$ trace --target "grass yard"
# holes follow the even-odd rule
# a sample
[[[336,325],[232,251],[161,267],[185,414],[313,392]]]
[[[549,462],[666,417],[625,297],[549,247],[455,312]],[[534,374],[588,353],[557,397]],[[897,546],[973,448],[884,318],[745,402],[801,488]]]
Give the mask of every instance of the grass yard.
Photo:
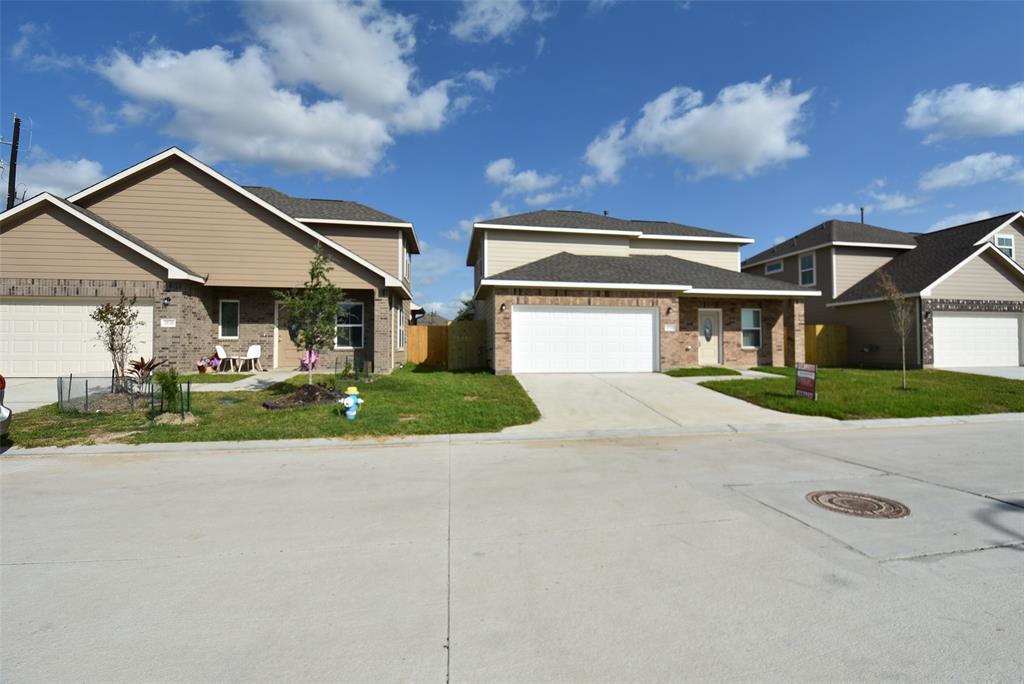
[[[194,373],[179,375],[181,384],[190,381],[194,384],[207,384],[230,383],[242,380],[248,378],[252,374],[236,373]]]
[[[795,397],[795,370],[791,368],[756,368],[761,371],[778,374],[780,378],[704,382],[700,384],[716,391],[771,409],[798,414],[824,416],[841,419],[895,418],[1013,412],[1024,412],[1024,382],[992,377],[935,370],[908,370],[908,391],[901,390],[901,372],[896,370],[839,369],[833,368],[819,369],[817,381],[818,401]]]
[[[663,374],[674,377],[699,377],[722,376],[732,376],[741,375],[741,373],[733,369],[715,366],[709,367],[687,368],[678,368],[667,371]]]
[[[539,418],[539,411],[513,376],[495,376],[486,372],[422,371],[411,365],[359,387],[365,401],[355,422],[346,420],[338,404],[270,411],[262,407],[263,401],[292,392],[307,380],[304,375],[261,391],[192,393],[193,411],[198,420],[193,425],[154,425],[142,411],[135,414],[60,414],[54,404],[15,415],[9,437],[12,444],[24,447],[55,446],[109,442],[139,443],[343,437],[347,438],[499,431],[505,427],[533,422]],[[314,380],[330,381],[331,375],[314,375]]]

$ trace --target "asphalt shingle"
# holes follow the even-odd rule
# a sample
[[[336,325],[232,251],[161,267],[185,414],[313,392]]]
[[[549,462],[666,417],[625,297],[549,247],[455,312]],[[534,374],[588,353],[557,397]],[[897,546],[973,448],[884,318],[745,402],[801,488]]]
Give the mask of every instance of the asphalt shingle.
[[[541,210],[480,221],[480,223],[515,226],[527,226],[551,228],[628,231],[671,236],[738,238],[742,236],[672,222],[625,219],[588,212],[569,210]]]
[[[308,218],[358,221],[407,223],[409,222],[354,201],[326,199],[296,198],[270,187],[254,186],[246,186],[245,189],[265,201],[294,218]]]
[[[744,267],[781,255],[796,252],[832,242],[848,242],[915,246],[914,234],[861,223],[836,220],[829,220],[746,259],[743,263]]]

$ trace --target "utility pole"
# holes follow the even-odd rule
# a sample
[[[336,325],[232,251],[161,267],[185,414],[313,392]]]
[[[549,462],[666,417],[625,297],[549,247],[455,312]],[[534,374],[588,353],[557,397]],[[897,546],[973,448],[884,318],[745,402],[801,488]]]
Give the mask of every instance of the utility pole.
[[[9,169],[8,170],[8,187],[6,209],[10,209],[14,206],[16,198],[16,181],[17,159],[19,145],[21,120],[15,113],[13,125],[13,135],[11,145]]]

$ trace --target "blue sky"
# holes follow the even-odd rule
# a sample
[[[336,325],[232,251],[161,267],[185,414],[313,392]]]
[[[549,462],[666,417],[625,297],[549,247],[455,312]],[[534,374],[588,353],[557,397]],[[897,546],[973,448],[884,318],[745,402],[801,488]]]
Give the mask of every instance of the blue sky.
[[[354,199],[413,221],[425,249],[413,264],[416,301],[449,314],[471,286],[471,271],[463,266],[471,220],[545,207],[607,211],[616,216],[676,221],[755,237],[751,254],[830,217],[853,219],[860,206],[868,207],[868,222],[897,229],[925,230],[1024,207],[1024,58],[1010,28],[1024,25],[1022,3],[655,3],[507,2],[362,4],[308,3],[2,3],[0,102],[5,136],[15,110],[26,119],[19,191],[68,193],[176,143],[242,183],[271,185],[298,196]]]

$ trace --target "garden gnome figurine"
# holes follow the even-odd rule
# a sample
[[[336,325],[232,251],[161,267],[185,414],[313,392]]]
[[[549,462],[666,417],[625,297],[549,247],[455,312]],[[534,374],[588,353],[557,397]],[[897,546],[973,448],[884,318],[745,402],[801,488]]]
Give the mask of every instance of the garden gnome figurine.
[[[359,395],[358,389],[354,386],[350,386],[345,391],[345,397],[340,401],[345,408],[345,415],[348,420],[355,420],[359,407],[364,401]]]

